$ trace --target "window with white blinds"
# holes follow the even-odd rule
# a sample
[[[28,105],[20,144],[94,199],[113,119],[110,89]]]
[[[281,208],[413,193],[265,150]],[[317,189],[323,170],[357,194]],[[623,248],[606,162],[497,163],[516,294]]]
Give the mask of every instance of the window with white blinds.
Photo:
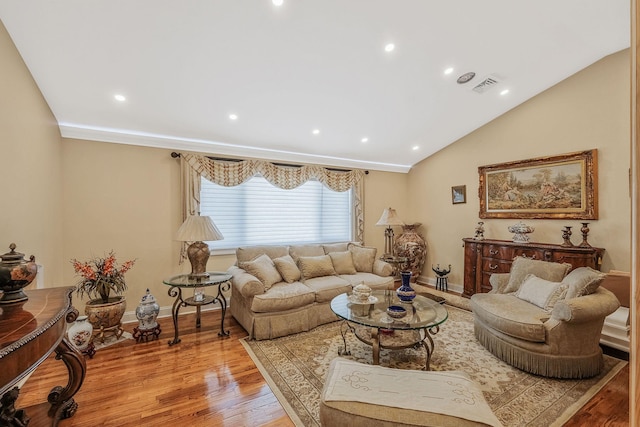
[[[200,214],[210,216],[223,235],[225,240],[208,242],[211,250],[235,249],[240,246],[257,245],[290,244],[323,243],[352,240],[352,191],[338,192],[331,190],[318,181],[312,180],[294,189],[287,190],[276,187],[261,176],[255,176],[243,184],[232,187],[221,186],[202,178]]]

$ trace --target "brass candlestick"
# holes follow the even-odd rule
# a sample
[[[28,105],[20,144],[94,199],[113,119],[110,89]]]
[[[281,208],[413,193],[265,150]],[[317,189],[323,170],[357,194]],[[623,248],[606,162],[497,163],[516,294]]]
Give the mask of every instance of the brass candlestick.
[[[571,228],[573,228],[570,226],[564,226],[566,227],[562,230],[563,232],[562,236],[564,241],[563,242],[561,246],[564,247],[572,247],[574,246],[571,241],[570,238],[572,234]]]
[[[582,233],[583,240],[581,244],[578,246],[583,247],[591,247],[591,246],[587,241],[587,237],[590,230],[588,226],[590,224],[585,222],[586,223],[582,223],[581,231]]]

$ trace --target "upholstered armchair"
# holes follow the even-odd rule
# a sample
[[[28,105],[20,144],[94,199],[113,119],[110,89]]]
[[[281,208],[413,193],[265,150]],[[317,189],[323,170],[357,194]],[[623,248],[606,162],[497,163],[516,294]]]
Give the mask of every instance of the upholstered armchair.
[[[605,278],[605,274],[587,267],[581,267],[569,272],[570,265],[518,258],[512,263],[511,274],[493,274],[490,280],[493,290],[485,294],[476,294],[471,297],[471,305],[474,315],[475,335],[482,345],[497,357],[509,364],[525,371],[542,376],[562,378],[584,378],[596,375],[601,371],[603,364],[602,351],[599,344],[604,318],[619,308],[619,302],[613,293],[599,286]]]

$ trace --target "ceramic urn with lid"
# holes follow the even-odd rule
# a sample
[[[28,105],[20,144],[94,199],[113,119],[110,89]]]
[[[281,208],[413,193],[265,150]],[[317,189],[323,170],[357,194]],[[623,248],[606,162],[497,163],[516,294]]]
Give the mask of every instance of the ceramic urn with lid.
[[[28,261],[24,259],[24,254],[15,251],[16,247],[15,243],[11,243],[9,247],[11,251],[0,256],[0,289],[3,293],[0,299],[0,304],[9,304],[27,300],[28,296],[23,292],[23,288],[29,285],[35,278],[37,274],[37,266],[33,254]]]

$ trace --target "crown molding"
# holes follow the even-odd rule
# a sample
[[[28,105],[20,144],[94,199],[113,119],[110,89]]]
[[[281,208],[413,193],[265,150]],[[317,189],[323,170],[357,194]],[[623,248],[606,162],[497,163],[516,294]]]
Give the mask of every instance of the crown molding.
[[[62,137],[76,139],[158,148],[196,152],[206,154],[213,154],[229,156],[257,158],[288,162],[304,163],[346,168],[364,169],[387,172],[408,173],[412,165],[403,165],[364,161],[334,157],[251,147],[207,140],[183,138],[160,135],[83,126],[74,124],[60,123],[59,127]]]

